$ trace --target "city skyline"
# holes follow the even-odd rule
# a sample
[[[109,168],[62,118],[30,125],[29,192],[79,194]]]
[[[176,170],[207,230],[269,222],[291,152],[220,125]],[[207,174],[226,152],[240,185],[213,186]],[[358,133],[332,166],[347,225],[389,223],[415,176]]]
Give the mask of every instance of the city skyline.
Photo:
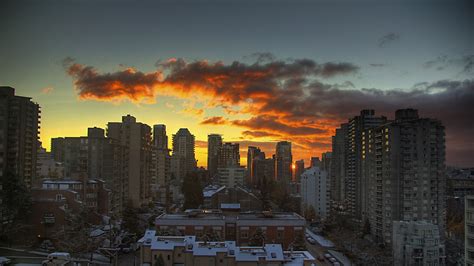
[[[370,0],[358,3],[317,1],[313,3],[303,2],[293,6],[282,0],[270,5],[265,0],[255,3],[230,1],[226,4],[208,1],[183,5],[166,1],[146,2],[132,6],[126,1],[111,5],[107,2],[85,2],[81,4],[50,1],[44,6],[32,1],[7,1],[0,13],[0,24],[7,42],[0,44],[0,57],[4,63],[0,67],[0,85],[15,87],[18,95],[28,95],[42,106],[41,141],[49,151],[51,137],[85,135],[87,127],[104,127],[108,121],[115,121],[128,113],[147,125],[166,124],[170,133],[184,126],[196,135],[196,155],[199,166],[206,166],[207,135],[214,133],[225,135],[225,141],[239,143],[244,166],[248,145],[261,147],[266,152],[273,151],[277,141],[287,140],[293,142],[293,159],[308,159],[331,149],[331,139],[337,126],[364,109],[375,109],[377,113],[393,119],[394,110],[402,108],[416,108],[421,116],[439,119],[446,125],[447,165],[473,166],[474,150],[472,122],[468,115],[474,96],[473,64],[474,60],[472,4],[465,0],[454,6],[447,1],[424,2],[388,1],[374,5]],[[179,19],[174,19],[172,12],[179,15]],[[335,20],[330,14],[339,14]],[[14,31],[7,25],[15,25]]]

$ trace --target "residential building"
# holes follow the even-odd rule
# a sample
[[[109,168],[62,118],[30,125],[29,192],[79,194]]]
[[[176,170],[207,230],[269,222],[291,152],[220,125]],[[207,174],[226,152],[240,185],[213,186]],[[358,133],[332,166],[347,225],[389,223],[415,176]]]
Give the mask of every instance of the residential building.
[[[208,151],[207,166],[209,173],[210,178],[214,178],[214,177],[217,173],[218,164],[220,155],[220,151],[222,147],[223,143],[222,140],[222,136],[219,134],[209,134],[208,137]]]
[[[345,191],[346,203],[346,207],[349,214],[356,219],[360,221],[367,219],[368,205],[368,179],[362,172],[362,145],[363,147],[362,133],[366,130],[381,125],[387,121],[386,117],[383,116],[377,117],[374,110],[362,110],[359,116],[356,116],[350,119],[348,123],[347,148],[346,179],[346,187]]]
[[[113,213],[120,214],[123,209],[123,205],[126,201],[124,194],[128,183],[124,182],[125,166],[126,158],[123,157],[126,155],[126,150],[117,139],[104,137],[105,131],[101,128],[94,127],[88,129],[87,136],[75,137],[53,138],[51,143],[51,153],[53,158],[60,159],[59,163],[63,169],[63,176],[76,180],[99,179],[104,180],[106,188],[111,189],[111,204],[110,208]]]
[[[86,181],[66,179],[60,180],[44,180],[39,188],[32,189],[32,211],[30,221],[37,236],[41,239],[54,239],[57,235],[68,223],[71,218],[70,215],[83,215],[83,210],[87,211],[88,215],[91,220],[86,221],[95,224],[101,224],[103,216],[110,216],[109,199],[110,191],[104,187],[104,181],[91,179]]]
[[[11,87],[1,86],[0,91],[0,177],[9,174],[15,175],[23,181],[27,188],[31,188],[34,184],[36,180],[37,152],[40,146],[38,137],[40,129],[40,106],[28,97],[19,96],[15,95],[15,89]]]
[[[321,163],[321,161],[319,157],[311,157],[310,162],[310,167],[315,167],[315,166],[319,167]]]
[[[322,153],[321,166],[322,170],[327,171],[329,178],[331,175],[330,171],[331,173],[332,156],[332,152],[324,152],[326,153]]]
[[[474,266],[474,195],[469,195],[465,197],[465,213],[464,217],[465,225],[465,246],[464,244],[465,250],[464,254],[465,258],[465,266]]]
[[[346,168],[347,158],[347,149],[348,125],[346,124],[341,124],[341,127],[336,129],[335,136],[332,137],[332,157],[330,182],[331,200],[335,205],[340,207],[344,206],[345,198],[345,189],[347,166]]]
[[[247,159],[247,172],[248,178],[247,183],[252,186],[256,186],[255,177],[255,172],[253,168],[253,160],[257,158],[264,159],[265,159],[265,153],[261,151],[261,149],[257,147],[252,146],[248,146]]]
[[[446,264],[445,247],[441,238],[438,226],[424,221],[393,221],[393,243],[392,247],[393,253],[394,265],[406,266],[417,265],[437,265],[441,266]]]
[[[153,146],[159,149],[168,150],[168,137],[166,131],[166,125],[162,124],[158,124],[153,126]]]
[[[290,244],[296,245],[299,242],[304,241],[304,230],[306,222],[304,218],[295,213],[274,213],[270,212],[254,213],[223,213],[222,211],[198,210],[188,210],[187,212],[175,214],[163,214],[156,218],[156,230],[162,233],[174,235],[195,235],[201,241],[205,235],[213,235],[217,240],[236,241],[238,245],[248,245],[255,234],[259,231],[265,236],[265,243],[279,243],[285,248],[289,248]]]
[[[257,157],[252,160],[253,178],[254,183],[257,187],[274,179],[275,173],[275,159],[273,158],[261,158]]]
[[[397,110],[393,121],[365,131],[361,147],[362,157],[362,166],[368,179],[367,193],[368,203],[368,216],[371,232],[376,241],[383,242],[390,245],[392,240],[393,221],[425,221],[438,226],[441,239],[443,239],[446,226],[446,199],[445,138],[444,127],[440,121],[428,118],[419,118],[417,110],[409,109]]]
[[[152,158],[152,149],[151,128],[147,125],[136,121],[136,118],[130,115],[122,116],[122,122],[109,122],[107,128],[107,137],[117,141],[124,147],[125,151],[123,155],[123,176],[122,180],[123,190],[123,203],[126,204],[130,203],[133,207],[137,208],[149,203],[151,199],[151,180]]]
[[[296,182],[300,182],[300,178],[301,174],[305,171],[304,160],[302,159],[300,160],[295,161],[294,168],[294,177],[293,181]]]
[[[171,202],[172,197],[170,187],[171,183],[171,160],[170,151],[168,148],[168,138],[166,132],[166,126],[161,124],[153,125],[152,162],[151,177],[152,194],[153,198],[167,205],[172,203]]]
[[[64,168],[62,163],[55,161],[52,156],[50,152],[48,152],[42,147],[40,147],[37,153],[37,162],[36,173],[38,179],[62,179],[64,176]]]
[[[301,184],[301,193],[300,191],[302,205],[302,209],[304,210],[309,207],[315,208],[316,215],[320,218],[325,218],[328,214],[330,205],[329,196],[329,181],[327,172],[321,169],[320,167],[315,166],[308,169],[301,174],[300,182]]]
[[[162,260],[163,264],[167,266],[176,265],[204,265],[208,266],[227,265],[239,265],[258,266],[256,265],[306,266],[315,265],[316,259],[307,251],[283,251],[281,244],[270,244],[266,243],[262,246],[238,246],[235,241],[198,241],[194,235],[176,236],[158,236],[156,230],[147,230],[142,238],[138,241],[140,244],[140,261],[141,265],[156,265],[158,260]]]
[[[245,172],[246,174],[245,168],[240,166],[228,166],[230,167],[222,168],[218,168],[218,173],[217,173],[219,185],[228,187],[229,188],[233,188],[237,186],[243,186],[244,184]]]
[[[195,137],[190,132],[187,128],[180,128],[177,133],[173,135],[173,145],[171,166],[172,170],[172,174],[179,180],[183,180],[186,175],[191,172],[195,171],[197,167],[197,162],[195,158]]]
[[[218,168],[223,168],[240,166],[240,161],[239,144],[237,143],[224,143],[221,148],[219,153]]]
[[[281,141],[276,144],[275,165],[275,180],[284,184],[286,184],[290,182],[292,178],[292,158],[291,143],[287,141]]]

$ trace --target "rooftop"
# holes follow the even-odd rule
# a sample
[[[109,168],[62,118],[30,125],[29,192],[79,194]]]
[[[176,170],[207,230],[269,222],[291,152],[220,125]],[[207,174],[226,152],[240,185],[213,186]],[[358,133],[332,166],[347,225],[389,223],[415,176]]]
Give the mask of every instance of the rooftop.
[[[281,244],[266,244],[263,246],[236,246],[235,241],[210,242],[196,241],[196,236],[156,236],[156,230],[147,230],[142,238],[138,242],[144,247],[150,247],[151,250],[172,250],[176,247],[185,247],[185,252],[191,253],[195,256],[215,256],[219,253],[226,253],[228,257],[235,257],[236,261],[244,262],[257,261],[263,259],[267,261],[283,262],[283,265],[303,265],[304,261],[314,261],[314,257],[307,251],[283,251]]]

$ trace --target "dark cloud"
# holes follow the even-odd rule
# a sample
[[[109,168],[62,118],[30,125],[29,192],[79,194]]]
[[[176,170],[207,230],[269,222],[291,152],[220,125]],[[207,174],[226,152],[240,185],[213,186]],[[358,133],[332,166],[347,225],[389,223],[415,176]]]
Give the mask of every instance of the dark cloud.
[[[246,130],[242,132],[242,136],[243,135],[247,137],[257,138],[266,137],[281,137],[281,135],[276,134],[264,131],[252,131]]]
[[[274,134],[291,135],[297,135],[301,136],[308,135],[315,135],[327,133],[325,130],[308,125],[301,125],[301,123],[295,124],[291,124],[287,121],[283,122],[279,121],[277,117],[272,116],[260,115],[247,120],[235,120],[231,121],[232,124],[237,126],[260,130],[265,130],[270,131]]]
[[[328,84],[319,79],[330,75],[353,73],[357,68],[351,64],[326,63],[320,64],[308,59],[249,64],[234,62],[228,65],[221,62],[211,63],[204,61],[188,63],[181,59],[171,59],[158,64],[158,72],[144,73],[131,69],[110,73],[101,74],[92,67],[69,62],[67,70],[74,79],[79,95],[85,99],[99,99],[104,100],[128,98],[133,100],[149,99],[161,94],[187,98],[197,95],[200,101],[206,101],[208,105],[222,107],[229,115],[225,117],[209,117],[200,123],[208,125],[231,125],[245,128],[247,136],[278,140],[289,140],[294,143],[295,149],[306,155],[320,153],[330,148],[331,136],[338,125],[359,113],[361,109],[375,109],[378,114],[392,117],[396,109],[411,107],[419,110],[422,116],[440,119],[446,125],[448,162],[463,165],[474,164],[474,145],[472,137],[474,133],[474,124],[470,115],[474,101],[474,80],[457,81],[453,80],[442,80],[435,82],[421,82],[408,89],[398,89],[384,90],[373,88],[358,89],[349,81],[339,84]],[[251,117],[247,119],[232,119],[233,114],[244,114]],[[466,153],[473,155],[465,158]]]
[[[423,66],[428,69],[435,69],[439,71],[444,70],[448,68],[455,68],[460,69],[460,73],[469,74],[474,72],[474,55],[465,55],[457,57],[450,57],[443,55],[435,58],[424,63]]]
[[[372,64],[368,64],[372,67],[382,67],[386,66],[386,64],[378,63],[370,63]]]
[[[389,33],[389,34],[382,36],[378,41],[378,45],[380,48],[384,48],[385,47],[389,44],[400,39],[400,35],[396,33]]]

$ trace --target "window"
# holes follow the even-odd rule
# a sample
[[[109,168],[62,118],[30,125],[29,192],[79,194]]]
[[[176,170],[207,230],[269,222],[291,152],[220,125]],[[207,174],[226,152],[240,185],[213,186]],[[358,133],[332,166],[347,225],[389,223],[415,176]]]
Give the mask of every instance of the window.
[[[241,232],[241,238],[248,238],[248,231],[246,230],[242,231]]]

